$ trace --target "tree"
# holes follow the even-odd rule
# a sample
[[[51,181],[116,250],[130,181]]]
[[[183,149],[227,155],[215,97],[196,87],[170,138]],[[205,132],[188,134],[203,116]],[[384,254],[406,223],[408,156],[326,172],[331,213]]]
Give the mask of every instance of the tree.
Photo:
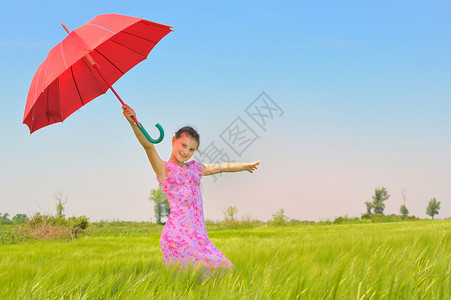
[[[403,217],[407,217],[407,216],[409,212],[406,206],[406,191],[404,187],[401,192],[402,193],[403,203],[404,203],[400,208],[400,212]]]
[[[10,224],[13,222],[8,218],[9,214],[10,213],[3,213],[5,214],[0,213],[0,224]]]
[[[156,220],[156,223],[161,225],[163,224],[161,220],[164,217],[169,217],[170,213],[170,206],[166,196],[164,192],[160,186],[156,189],[152,189],[151,192],[149,199],[150,200],[154,201],[154,212]]]
[[[385,204],[383,202],[387,200],[390,196],[389,194],[388,196],[387,190],[383,187],[379,188],[376,188],[375,190],[375,194],[373,197],[373,203],[374,212],[375,214],[380,213],[378,214],[383,214],[385,208]]]
[[[400,210],[400,212],[403,217],[407,217],[409,212],[406,206],[407,205],[402,204],[404,205],[401,205]]]
[[[271,216],[273,216],[273,220],[270,222],[274,225],[279,226],[287,225],[288,221],[288,217],[285,215],[284,210],[283,208]]]
[[[17,214],[12,218],[12,222],[13,220],[15,224],[22,224],[27,223],[25,222],[29,219],[28,218],[26,214]]]
[[[57,216],[60,217],[64,217],[64,215],[63,213],[65,209],[64,205],[67,204],[67,199],[61,191],[57,191],[54,196],[55,198],[58,202],[56,206]],[[64,202],[63,200],[64,198]]]
[[[367,210],[367,214],[372,214],[373,203],[372,202],[368,202],[369,201],[365,202],[365,203]]]
[[[224,212],[225,217],[227,220],[230,216],[230,218],[233,222],[234,219],[234,215],[238,214],[237,213],[237,208],[233,206],[228,207],[225,211],[224,209]]]
[[[439,213],[440,205],[441,203],[434,198],[432,198],[429,202],[426,210],[426,214],[432,217],[432,219],[434,219],[434,215],[436,215]]]

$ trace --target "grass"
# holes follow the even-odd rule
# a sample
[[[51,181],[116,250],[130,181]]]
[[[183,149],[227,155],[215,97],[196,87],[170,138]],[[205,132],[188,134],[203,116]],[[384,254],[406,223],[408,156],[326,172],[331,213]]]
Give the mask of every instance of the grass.
[[[165,269],[159,244],[161,226],[147,227],[140,225],[133,229],[128,225],[124,231],[116,228],[92,227],[86,236],[73,241],[33,241],[20,244],[0,246],[0,299],[414,299],[451,299],[451,219],[412,222],[309,226],[267,227],[209,232],[210,239],[236,265],[237,269],[221,278],[199,281],[199,272],[178,272]]]

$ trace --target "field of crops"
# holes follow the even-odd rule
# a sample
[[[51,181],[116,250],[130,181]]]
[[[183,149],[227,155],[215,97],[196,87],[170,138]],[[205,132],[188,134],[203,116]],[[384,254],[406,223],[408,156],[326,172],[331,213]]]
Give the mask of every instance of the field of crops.
[[[451,299],[451,220],[431,220],[427,221],[368,224],[268,227],[212,231],[208,234],[215,245],[234,263],[237,269],[219,279],[199,280],[199,272],[186,272],[166,271],[158,241],[162,226],[127,230],[91,229],[87,236],[71,241],[36,241],[0,246],[0,299],[415,299]]]

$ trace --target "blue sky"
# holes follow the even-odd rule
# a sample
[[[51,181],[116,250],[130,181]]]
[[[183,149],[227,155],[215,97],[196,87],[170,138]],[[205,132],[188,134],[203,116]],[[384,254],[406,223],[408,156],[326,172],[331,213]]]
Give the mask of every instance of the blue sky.
[[[438,218],[451,217],[451,192],[449,185],[451,174],[451,20],[451,5],[445,1],[230,1],[166,2],[144,1],[78,1],[73,3],[16,1],[3,4],[0,21],[2,68],[0,84],[2,95],[3,116],[0,120],[1,157],[0,212],[16,213],[55,212],[54,192],[60,190],[67,196],[66,215],[86,215],[92,219],[149,220],[153,215],[152,204],[147,199],[151,189],[157,187],[155,177],[145,156],[122,115],[119,103],[109,91],[72,115],[62,124],[51,125],[30,135],[27,126],[21,124],[29,86],[34,73],[52,47],[67,35],[59,23],[75,29],[99,14],[116,13],[137,17],[172,26],[174,30],[157,45],[146,60],[131,70],[114,85],[123,100],[137,110],[139,120],[152,132],[154,123],[160,122],[166,130],[166,139],[157,147],[161,157],[168,160],[170,153],[170,137],[182,125],[194,125],[201,134],[201,149],[213,142],[237,161],[263,160],[256,174],[224,174],[217,178],[205,177],[202,184],[206,219],[222,219],[225,207],[237,206],[239,216],[250,215],[266,221],[278,208],[284,208],[290,218],[316,220],[333,218],[342,215],[358,216],[365,211],[364,201],[370,201],[376,187],[385,186],[391,196],[386,205],[386,213],[398,213],[402,203],[401,190],[406,188],[407,206],[413,215],[424,217],[427,203],[433,196],[443,204]],[[260,137],[238,157],[219,136],[237,117],[241,117]],[[244,111],[263,91],[284,111],[281,116],[268,121],[266,131],[261,130]]]

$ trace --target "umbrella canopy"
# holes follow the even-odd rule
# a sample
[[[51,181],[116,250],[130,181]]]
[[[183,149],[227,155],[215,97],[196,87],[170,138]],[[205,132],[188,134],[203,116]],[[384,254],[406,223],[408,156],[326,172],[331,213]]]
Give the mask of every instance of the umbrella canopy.
[[[84,25],[74,30],[61,42],[50,51],[45,61],[40,65],[33,78],[28,95],[23,119],[23,123],[29,127],[31,133],[43,127],[57,122],[61,122],[78,109],[98,96],[106,92],[120,77],[137,64],[145,59],[153,48],[164,36],[170,32],[172,27],[137,18],[113,14],[99,15]]]

